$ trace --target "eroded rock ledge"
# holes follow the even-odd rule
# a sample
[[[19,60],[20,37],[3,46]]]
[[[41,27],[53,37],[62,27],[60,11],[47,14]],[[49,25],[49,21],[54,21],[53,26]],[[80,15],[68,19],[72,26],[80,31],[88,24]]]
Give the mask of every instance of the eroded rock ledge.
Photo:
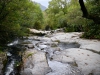
[[[44,75],[52,70],[50,68],[48,65],[45,53],[40,51],[34,50],[29,50],[27,51],[26,51],[23,57],[23,64],[24,62],[22,70],[23,69],[21,72],[21,75]]]

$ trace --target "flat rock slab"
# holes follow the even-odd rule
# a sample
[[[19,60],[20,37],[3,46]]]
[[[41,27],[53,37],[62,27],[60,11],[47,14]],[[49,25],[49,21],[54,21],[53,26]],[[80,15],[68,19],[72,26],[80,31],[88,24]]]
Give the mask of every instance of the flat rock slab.
[[[82,72],[86,75],[90,74],[88,73],[93,73],[95,75],[100,75],[100,55],[87,50],[75,48],[71,48],[73,49],[67,49],[65,50],[66,54],[69,58],[71,58],[75,60],[77,64],[79,69],[83,71]],[[66,58],[65,60],[67,60]]]
[[[25,62],[24,60],[24,66],[23,64],[24,68],[23,66],[24,69],[22,70],[21,75],[45,75],[47,73],[51,71],[51,69],[50,69],[46,60],[46,57],[44,52],[39,51],[35,50],[30,50],[32,51],[26,51],[25,55],[24,56],[25,60],[24,58]]]

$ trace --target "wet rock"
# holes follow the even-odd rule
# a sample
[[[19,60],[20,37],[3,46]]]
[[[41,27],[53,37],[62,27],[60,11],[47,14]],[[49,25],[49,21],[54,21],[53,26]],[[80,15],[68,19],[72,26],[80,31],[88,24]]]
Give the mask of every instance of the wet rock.
[[[43,42],[42,44],[53,47],[57,47],[58,43],[59,42],[55,42],[47,41],[48,42]]]
[[[26,44],[31,44],[31,42],[29,41],[25,41],[20,43],[23,45]]]
[[[30,49],[33,49],[34,47],[34,45],[32,44],[27,44],[26,47]]]
[[[30,50],[32,51],[26,51],[25,55],[24,56],[24,60],[23,58],[24,63],[23,68],[25,68],[21,71],[21,75],[45,75],[47,73],[51,71],[51,70],[48,65],[45,53],[40,51],[34,50]],[[27,72],[26,73],[26,71],[27,71]],[[27,73],[28,73],[29,74],[27,74]]]
[[[57,47],[58,46],[58,42],[54,42],[50,43],[51,45],[51,47]]]
[[[39,48],[42,49],[48,48],[48,46],[46,45],[38,45]]]
[[[50,32],[51,34],[56,32],[54,31],[56,30],[51,30]]]

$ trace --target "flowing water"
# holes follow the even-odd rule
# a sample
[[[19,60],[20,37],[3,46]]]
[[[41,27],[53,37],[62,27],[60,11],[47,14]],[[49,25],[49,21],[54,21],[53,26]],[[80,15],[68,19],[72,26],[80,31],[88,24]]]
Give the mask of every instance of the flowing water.
[[[8,44],[8,46],[7,50],[8,48],[7,53],[7,62],[4,70],[4,74],[2,75],[20,75],[20,74],[17,68],[18,68],[20,61],[21,63],[21,58],[22,58],[20,54],[19,56],[19,52],[21,52],[22,46],[18,44],[18,40],[17,40],[13,42]]]
[[[8,59],[6,69],[4,75],[10,75],[10,74],[14,75],[14,69],[15,59],[12,58],[12,54],[8,52],[7,55]]]

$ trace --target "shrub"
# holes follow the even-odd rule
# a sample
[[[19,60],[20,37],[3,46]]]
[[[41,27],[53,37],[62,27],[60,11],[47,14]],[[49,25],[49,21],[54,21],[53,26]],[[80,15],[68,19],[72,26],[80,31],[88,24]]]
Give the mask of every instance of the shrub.
[[[85,29],[85,34],[84,32],[83,37],[91,39],[100,39],[100,25],[98,24],[96,24],[92,22],[92,23],[86,25],[84,29]]]

